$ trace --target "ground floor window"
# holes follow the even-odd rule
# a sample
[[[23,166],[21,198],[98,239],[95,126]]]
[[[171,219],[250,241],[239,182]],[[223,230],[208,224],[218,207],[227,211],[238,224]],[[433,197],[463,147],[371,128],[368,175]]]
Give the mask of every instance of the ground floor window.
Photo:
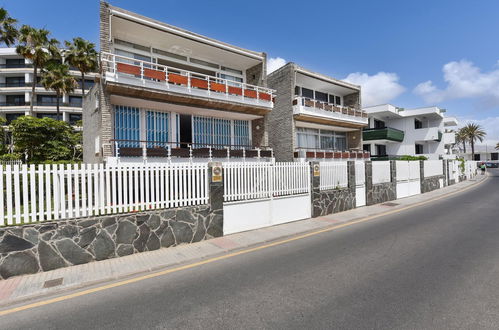
[[[376,155],[380,156],[384,156],[387,155],[386,149],[386,145],[380,145],[376,144],[375,146],[376,150]]]
[[[415,154],[424,154],[424,146],[420,144],[416,144],[415,147]]]
[[[155,142],[169,142],[169,113],[152,111],[147,110],[146,113],[146,138],[149,147],[153,147],[155,144]]]
[[[229,145],[246,146],[250,146],[250,126],[249,121],[243,120],[231,120],[219,118],[199,116],[193,116],[192,121],[192,142],[194,143],[194,147],[202,147],[213,146],[222,148]]]
[[[346,137],[346,133],[329,130],[318,129],[297,127],[297,136],[296,134],[297,146],[300,148],[312,149],[316,149],[337,150],[342,151],[347,149]]]
[[[369,144],[364,144],[363,146],[363,150],[369,152],[371,152],[371,145]]]
[[[139,147],[140,135],[140,112],[139,108],[134,107],[122,106],[115,106],[115,137],[120,147]]]

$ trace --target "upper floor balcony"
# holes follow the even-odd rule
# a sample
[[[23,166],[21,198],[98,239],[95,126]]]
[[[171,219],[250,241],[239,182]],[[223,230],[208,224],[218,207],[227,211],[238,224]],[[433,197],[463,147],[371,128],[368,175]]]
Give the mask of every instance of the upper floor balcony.
[[[366,141],[381,140],[385,140],[397,142],[402,142],[404,139],[404,135],[405,135],[404,131],[393,128],[387,127],[382,128],[368,128],[363,130],[363,140]]]
[[[293,113],[296,115],[302,115],[319,118],[343,122],[348,122],[359,125],[368,125],[368,116],[366,112],[354,108],[335,105],[330,103],[313,100],[303,97],[296,97],[293,101]]]
[[[413,140],[416,141],[436,141],[440,142],[442,139],[443,134],[439,129],[439,127],[428,127],[426,128],[419,128],[414,130],[412,134],[413,136]]]
[[[217,108],[246,112],[250,112],[263,115],[272,109],[275,91],[268,88],[220,78],[177,68],[108,53],[102,53],[103,73],[107,85],[114,83],[130,85],[141,88],[152,89],[164,94],[162,99],[195,105],[210,105]],[[112,91],[114,87],[106,86]]]

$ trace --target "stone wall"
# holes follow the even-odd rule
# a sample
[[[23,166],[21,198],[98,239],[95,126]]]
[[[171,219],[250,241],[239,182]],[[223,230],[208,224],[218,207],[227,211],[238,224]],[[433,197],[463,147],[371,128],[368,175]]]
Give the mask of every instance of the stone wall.
[[[391,178],[389,183],[372,184],[372,162],[368,161],[365,165],[366,185],[366,205],[372,205],[389,201],[395,200],[397,197],[396,187],[397,185],[396,172],[396,168],[395,161],[390,161],[390,170]]]
[[[349,160],[347,169],[348,173],[348,187],[328,190],[320,190],[320,176],[314,175],[313,167],[319,164],[319,162],[311,162],[311,176],[312,180],[311,184],[312,192],[311,196],[312,200],[312,216],[315,217],[341,212],[352,209],[356,207],[355,171],[355,162]]]
[[[443,175],[439,175],[437,176],[433,176],[425,178],[421,180],[421,193],[425,193],[442,188],[440,186],[440,182],[441,178],[443,181],[444,177]]]
[[[102,217],[98,217],[5,228],[0,229],[0,279],[5,279],[16,275],[27,274],[51,270],[63,267],[123,256],[146,251],[150,251],[186,243],[191,243],[223,235],[223,210],[211,210],[210,206],[206,205],[158,211]]]

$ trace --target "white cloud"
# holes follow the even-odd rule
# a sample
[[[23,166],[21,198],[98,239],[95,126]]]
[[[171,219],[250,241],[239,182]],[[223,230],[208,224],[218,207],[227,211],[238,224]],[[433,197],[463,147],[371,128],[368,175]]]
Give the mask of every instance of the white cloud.
[[[344,80],[351,83],[362,86],[361,87],[362,106],[369,106],[387,103],[398,96],[405,91],[404,87],[398,83],[399,79],[398,75],[394,73],[380,72],[371,76],[365,73],[358,72],[349,74]]]
[[[267,64],[267,74],[269,74],[274,71],[278,69],[286,64],[286,60],[280,57],[272,57],[268,59]]]
[[[440,89],[430,80],[419,84],[414,88],[413,92],[422,97],[427,103],[437,103],[453,99],[461,99],[463,98],[476,99],[482,106],[491,108],[499,105],[499,69],[494,70],[487,72],[483,72],[470,61],[462,60],[458,62],[454,61],[444,65],[442,70],[446,84],[446,88]]]

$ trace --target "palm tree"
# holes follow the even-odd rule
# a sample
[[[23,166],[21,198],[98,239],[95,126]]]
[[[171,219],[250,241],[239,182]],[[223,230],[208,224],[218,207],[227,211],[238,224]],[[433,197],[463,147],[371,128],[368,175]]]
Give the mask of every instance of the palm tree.
[[[472,158],[473,160],[475,155],[474,150],[475,142],[478,141],[482,142],[484,138],[486,135],[486,133],[480,125],[473,123],[469,123],[463,127],[465,133],[466,139],[470,142],[472,153]]]
[[[18,35],[18,32],[15,26],[17,20],[11,17],[6,10],[2,7],[0,10],[0,42],[3,42],[7,46],[11,46],[15,41]]]
[[[460,128],[456,133],[456,143],[458,146],[461,142],[463,146],[463,152],[466,153],[466,141],[467,139],[466,134],[464,128]]]
[[[65,62],[75,67],[81,72],[82,90],[82,99],[85,94],[85,74],[91,72],[96,71],[98,67],[98,59],[97,52],[95,49],[95,44],[83,39],[83,38],[78,37],[74,38],[72,43],[67,41],[65,43],[66,47],[68,48],[65,53]]]
[[[59,42],[55,39],[49,39],[50,31],[43,29],[38,29],[24,24],[19,31],[19,36],[18,38],[19,44],[16,48],[17,53],[27,59],[31,60],[33,67],[33,80],[30,107],[30,115],[33,115],[33,108],[35,97],[35,91],[38,69],[44,67],[50,60],[60,57],[58,46]]]
[[[498,142],[495,147],[496,150],[499,150],[499,142]]]
[[[53,90],[56,94],[56,98],[57,120],[60,120],[60,106],[59,101],[63,94],[65,94],[73,92],[77,84],[76,79],[70,74],[68,65],[60,63],[53,61],[48,64],[42,71],[41,82],[45,89],[49,90]]]

